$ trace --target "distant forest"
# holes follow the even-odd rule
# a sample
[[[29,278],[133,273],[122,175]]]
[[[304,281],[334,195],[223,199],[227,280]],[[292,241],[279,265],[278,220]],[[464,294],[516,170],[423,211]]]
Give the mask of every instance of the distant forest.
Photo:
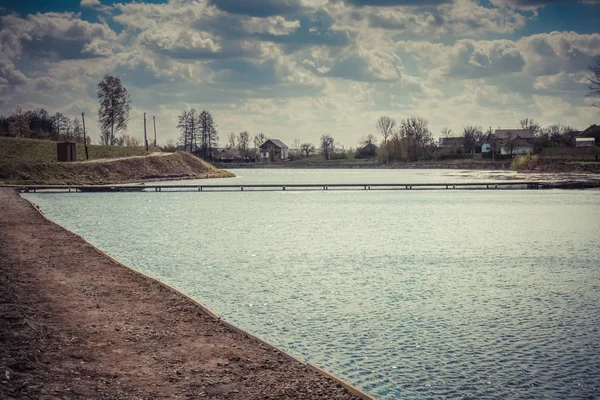
[[[18,106],[15,111],[9,116],[0,116],[0,136],[51,140],[58,141],[62,140],[83,143],[84,138],[82,122],[80,118],[70,118],[61,113],[49,114],[45,109],[41,108],[29,111],[24,111]],[[91,141],[88,135],[87,139],[88,145]]]

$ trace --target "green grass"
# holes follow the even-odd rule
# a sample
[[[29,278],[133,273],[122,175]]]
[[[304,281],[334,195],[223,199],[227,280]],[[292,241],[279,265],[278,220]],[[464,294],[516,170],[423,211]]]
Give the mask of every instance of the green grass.
[[[57,162],[57,142],[46,140],[29,139],[6,137],[0,137],[0,162],[14,163],[15,162],[28,164],[37,163],[48,163]],[[115,158],[133,156],[141,156],[146,154],[144,147],[103,146],[99,145],[88,145],[89,160],[108,158]],[[77,157],[78,161],[85,161],[85,150],[83,144],[77,144]],[[161,150],[151,147],[148,151],[152,152]]]

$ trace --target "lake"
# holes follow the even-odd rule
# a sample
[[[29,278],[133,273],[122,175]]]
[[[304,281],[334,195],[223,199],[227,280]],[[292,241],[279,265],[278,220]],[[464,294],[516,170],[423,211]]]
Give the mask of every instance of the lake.
[[[323,190],[280,191],[253,191],[25,194],[52,220],[80,235],[124,263],[189,294],[235,324],[303,360],[314,363],[381,399],[469,398],[476,399],[600,398],[600,269],[598,245],[600,234],[600,190],[519,190]],[[428,170],[273,170],[232,170],[238,178],[204,181],[210,183],[391,183],[494,181],[523,178],[513,172]]]

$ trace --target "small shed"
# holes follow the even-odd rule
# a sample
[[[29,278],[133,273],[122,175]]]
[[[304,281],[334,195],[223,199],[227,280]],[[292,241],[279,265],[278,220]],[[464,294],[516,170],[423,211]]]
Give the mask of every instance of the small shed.
[[[57,145],[57,160],[60,162],[70,162],[77,161],[76,144],[75,142],[58,142]]]
[[[575,146],[578,148],[590,147],[594,147],[595,145],[595,138],[593,137],[578,137],[576,138],[575,139]]]
[[[358,158],[369,158],[376,157],[378,148],[374,143],[368,143],[368,144],[358,150],[357,155]]]

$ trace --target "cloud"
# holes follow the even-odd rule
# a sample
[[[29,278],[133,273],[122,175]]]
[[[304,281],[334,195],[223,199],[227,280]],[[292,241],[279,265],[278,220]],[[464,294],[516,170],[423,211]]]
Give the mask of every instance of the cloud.
[[[80,5],[82,7],[88,7],[92,8],[94,7],[98,7],[102,5],[100,1],[98,0],[81,0]]]
[[[44,14],[30,14],[25,18],[21,18],[15,15],[8,15],[1,18],[2,28],[0,32],[0,49],[10,57],[27,57],[58,60],[83,58],[104,57],[112,53],[112,42],[116,41],[117,35],[107,25],[87,22],[80,19],[76,13],[56,13],[52,12]]]
[[[0,59],[0,83],[16,86],[25,84],[28,80],[26,76],[20,71],[16,68],[12,62],[8,60],[4,60]]]
[[[529,74],[536,76],[545,75],[555,75],[562,71],[567,72],[575,72],[585,70],[591,65],[593,56],[600,56],[600,34],[590,34],[584,35],[573,32],[553,32],[548,34],[538,34],[523,38],[518,41],[518,45],[524,55],[526,62],[526,68]]]
[[[566,0],[489,0],[492,4],[499,7],[503,7],[519,9],[524,10],[533,10],[544,7],[554,4],[559,3],[566,3],[571,2]],[[576,2],[586,4],[600,4],[600,0],[580,0]]]
[[[448,3],[452,2],[454,0],[372,0],[368,1],[362,0],[342,0],[346,3],[357,7],[374,6],[388,7],[407,6],[423,6],[436,5]]]
[[[341,6],[331,7],[330,11],[336,20],[336,25],[339,29],[356,30],[365,29],[360,25],[365,20],[368,27],[388,30],[411,37],[441,37],[463,35],[476,36],[487,32],[510,33],[525,26],[526,17],[519,13],[511,10],[485,7],[473,0],[456,0],[455,2],[440,4],[434,7],[415,6],[416,2],[411,6],[402,7],[394,6],[390,3],[389,7],[365,7],[358,10]]]
[[[212,4],[218,7],[219,9],[232,14],[239,14],[257,17],[281,16],[285,15],[302,13],[323,5],[327,3],[327,0],[314,0],[310,1],[298,0],[246,0],[242,1],[236,0],[212,0]]]

